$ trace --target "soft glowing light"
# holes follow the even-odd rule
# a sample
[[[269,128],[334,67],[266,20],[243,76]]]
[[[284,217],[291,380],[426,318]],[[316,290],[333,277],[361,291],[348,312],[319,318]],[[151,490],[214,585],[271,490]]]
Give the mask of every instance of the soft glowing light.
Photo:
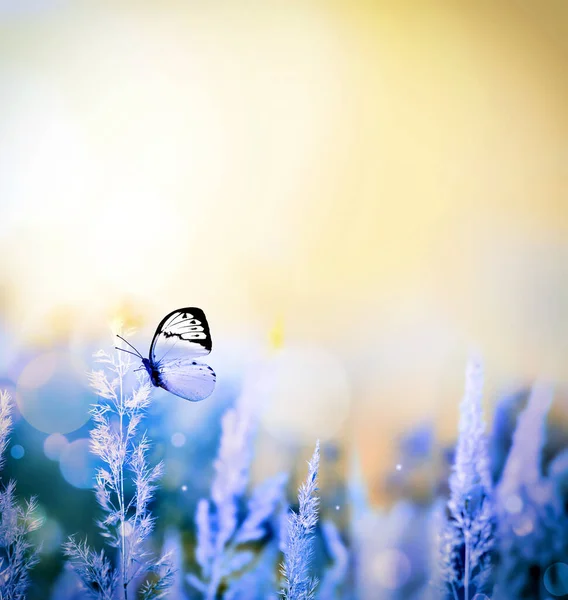
[[[166,472],[162,480],[162,484],[165,489],[176,490],[180,488],[182,485],[183,480],[187,478],[187,465],[180,460],[170,459],[168,462]]]
[[[536,504],[541,505],[545,505],[551,502],[552,488],[547,485],[533,485],[535,486],[530,486],[527,492],[529,496]]]
[[[401,464],[397,464],[396,466],[396,470],[399,471],[403,470],[402,469],[402,465]]]
[[[188,488],[188,486],[184,484],[184,485],[181,486],[181,490],[184,492],[186,492]]]
[[[25,452],[24,448],[20,445],[15,445],[11,448],[10,453],[13,458],[18,460],[22,458],[25,454]]]
[[[262,396],[267,408],[261,414],[261,418],[269,432],[277,438],[296,436],[311,442],[315,438],[328,439],[338,433],[346,418],[350,403],[350,392],[347,375],[343,364],[332,354],[321,348],[306,346],[299,347],[286,347],[280,351],[258,376],[256,391]]]
[[[63,532],[61,527],[56,520],[49,518],[44,518],[43,524],[39,530],[37,530],[38,545],[42,554],[51,554],[60,550],[63,539]]]
[[[18,380],[16,398],[18,407],[25,420],[37,429],[45,433],[67,433],[77,429],[87,422],[92,397],[88,392],[77,370],[77,360],[68,354],[58,353],[48,353],[32,360],[23,370]]]
[[[44,453],[49,460],[59,460],[61,453],[68,444],[67,438],[63,435],[59,433],[55,433],[46,437],[43,445]]]
[[[36,389],[44,384],[53,376],[58,360],[58,355],[55,353],[46,353],[31,360],[21,371],[17,384],[19,388],[32,389]]]
[[[517,494],[512,494],[505,499],[504,504],[505,508],[509,513],[514,514],[518,514],[522,511],[523,507],[523,503],[521,498]]]
[[[171,442],[174,447],[179,448],[184,446],[186,442],[186,438],[184,434],[180,432],[175,432],[171,437]]]
[[[523,514],[516,520],[512,527],[515,534],[520,537],[523,537],[531,533],[534,529],[534,522],[532,517],[527,514]]]
[[[188,231],[183,228],[181,220],[172,220],[170,217],[174,207],[168,210],[168,200],[158,194],[139,187],[133,183],[133,189],[121,190],[120,197],[107,196],[95,213],[98,224],[89,228],[92,245],[97,250],[90,255],[97,277],[109,286],[120,288],[128,284],[141,293],[147,292],[147,265],[153,259],[152,254],[158,248],[167,249],[168,254],[174,254],[182,249],[175,241],[187,240]],[[161,274],[168,279],[173,279],[181,266],[174,260],[159,261]],[[161,205],[160,211],[141,208]],[[153,240],[152,246],[146,245],[149,239]]]
[[[545,573],[543,582],[545,587],[549,593],[555,596],[563,596],[568,594],[568,565],[562,562],[558,562],[548,567]]]
[[[92,487],[94,483],[97,465],[99,461],[96,458],[89,450],[90,443],[88,439],[80,439],[66,445],[62,451],[60,457],[60,470],[62,475],[66,481],[75,487],[83,489],[87,489]]]
[[[303,338],[347,358],[361,405],[352,423],[367,464],[376,466],[377,477],[394,467],[385,448],[404,427],[429,413],[439,398],[451,402],[455,395],[441,369],[467,339],[491,349],[496,385],[504,371],[524,377],[536,370],[564,378],[565,319],[566,211],[558,196],[565,184],[564,124],[566,83],[563,53],[549,39],[556,9],[505,7],[487,2],[469,19],[467,9],[391,2],[386,12],[372,3],[296,3],[292,9],[234,10],[231,3],[179,3],[145,11],[132,1],[115,15],[111,3],[103,2],[94,19],[73,6],[70,17],[22,24],[3,40],[0,70],[3,105],[0,142],[3,278],[6,283],[6,316],[21,336],[20,320],[32,331],[45,331],[54,308],[61,310],[70,327],[96,327],[126,295],[146,319],[156,306],[196,295],[218,315],[214,330],[235,328],[264,340],[275,315],[284,314],[286,329],[271,336],[274,348]],[[337,407],[312,375],[290,358],[267,408],[269,431],[283,439],[292,433],[308,442],[333,435],[344,423],[344,401]],[[40,373],[32,373],[32,387],[18,391],[27,420],[44,432],[66,432],[82,422],[67,399],[60,415],[57,388],[43,396]],[[47,0],[0,0],[2,6],[50,4],[65,7],[78,3]],[[456,429],[451,413],[441,409],[439,427],[453,437]],[[172,404],[189,419],[196,415],[178,398]],[[543,238],[542,252],[532,252],[534,236]],[[229,378],[219,369],[219,389]]]
[[[380,553],[373,561],[373,569],[377,580],[382,587],[391,590],[395,590],[400,588],[408,581],[411,572],[411,568],[409,560],[405,554],[398,550],[394,549],[388,549]]]

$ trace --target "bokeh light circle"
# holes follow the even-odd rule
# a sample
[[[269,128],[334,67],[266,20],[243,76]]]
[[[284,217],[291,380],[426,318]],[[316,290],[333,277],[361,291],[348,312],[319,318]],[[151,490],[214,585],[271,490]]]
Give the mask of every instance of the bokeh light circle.
[[[11,448],[10,453],[13,458],[18,460],[22,458],[25,454],[25,452],[24,448],[20,445],[15,445]]]
[[[504,502],[504,506],[507,511],[512,514],[518,514],[522,511],[523,507],[523,501],[519,496],[515,494],[511,494],[506,498]]]
[[[41,554],[46,554],[48,555],[56,552],[60,550],[63,539],[63,532],[61,527],[57,521],[50,518],[48,518],[43,521],[42,527],[37,532],[37,543],[40,549]]]
[[[60,457],[60,470],[62,475],[66,481],[75,487],[82,489],[87,489],[93,487],[96,473],[96,469],[100,462],[90,451],[90,443],[89,439],[80,439],[66,445],[62,451]]]
[[[43,446],[45,456],[51,460],[59,460],[61,453],[68,444],[67,438],[63,435],[59,433],[55,433],[48,436],[45,440]]]
[[[546,571],[545,571],[543,583],[548,592],[554,596],[564,596],[568,594],[568,564],[559,562],[548,567]]]
[[[175,432],[171,437],[171,443],[174,447],[179,448],[184,446],[186,442],[186,438],[184,434],[180,432]]]
[[[408,557],[402,552],[396,549],[388,549],[383,551],[374,558],[373,563],[373,569],[377,582],[384,588],[391,590],[395,590],[404,586],[409,579],[411,572],[411,566]]]
[[[36,389],[47,383],[54,373],[57,365],[58,357],[56,353],[50,352],[36,357],[29,361],[22,370],[18,379],[18,385],[30,389]]]
[[[271,362],[264,367],[255,384],[255,392],[261,396],[265,409],[261,413],[261,420],[268,431],[275,437],[288,439],[293,436],[311,444],[316,437],[322,440],[329,439],[339,432],[347,417],[350,403],[350,391],[346,369],[338,358],[324,349],[316,346],[298,346],[281,349]]]
[[[60,352],[50,352],[36,357],[25,366],[18,379],[16,398],[18,407],[22,415],[30,425],[45,433],[68,433],[77,429],[89,420],[89,408],[93,400],[77,367],[77,360],[70,355]]]
[[[513,523],[512,529],[517,536],[522,537],[526,536],[533,532],[534,528],[534,522],[533,517],[529,514],[521,514]]]

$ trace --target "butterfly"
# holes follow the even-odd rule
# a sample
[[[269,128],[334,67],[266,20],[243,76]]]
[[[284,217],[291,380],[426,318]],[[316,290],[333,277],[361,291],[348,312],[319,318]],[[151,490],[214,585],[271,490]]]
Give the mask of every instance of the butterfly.
[[[166,315],[158,325],[151,344],[148,358],[144,358],[137,349],[121,336],[117,336],[131,348],[136,354],[122,348],[117,349],[139,357],[142,361],[141,369],[145,368],[153,385],[164,389],[182,398],[195,402],[205,399],[212,393],[215,386],[216,376],[211,367],[194,359],[211,353],[212,344],[209,326],[204,313],[200,308],[189,307],[176,310]]]

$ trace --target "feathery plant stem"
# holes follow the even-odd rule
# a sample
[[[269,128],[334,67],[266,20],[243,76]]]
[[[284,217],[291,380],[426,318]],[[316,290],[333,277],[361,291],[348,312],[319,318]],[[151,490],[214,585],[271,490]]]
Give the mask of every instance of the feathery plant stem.
[[[29,584],[29,571],[38,563],[38,553],[29,540],[28,535],[41,526],[42,520],[37,517],[37,499],[33,498],[20,505],[16,496],[16,485],[14,480],[0,486],[0,600],[25,600],[26,594]],[[12,401],[10,395],[5,391],[0,391],[0,468],[4,463],[4,455],[12,428]]]
[[[457,600],[459,590],[463,588],[463,600],[470,600],[471,594],[485,589],[491,574],[491,563],[496,522],[488,449],[481,404],[483,381],[483,370],[479,360],[471,359],[467,364],[465,392],[460,409],[459,434],[454,464],[450,478],[450,497],[448,507],[449,518],[441,532],[440,567],[443,583]]]
[[[281,594],[285,600],[314,600],[315,592],[318,583],[317,579],[311,577],[309,572],[314,552],[313,545],[314,533],[318,518],[318,508],[319,500],[316,495],[320,453],[318,441],[311,459],[308,463],[308,474],[306,479],[300,487],[298,496],[299,508],[297,513],[293,511],[288,515],[288,525],[287,538],[284,553],[284,562],[281,568],[281,572],[285,580],[285,584]]]
[[[167,556],[156,559],[146,548],[146,543],[154,528],[154,519],[149,508],[158,480],[163,474],[163,462],[151,467],[146,459],[151,444],[145,433],[139,429],[150,402],[150,382],[140,380],[127,394],[123,383],[131,365],[130,359],[123,359],[119,353],[117,358],[101,351],[94,356],[104,366],[104,370],[94,370],[90,376],[91,384],[99,396],[98,402],[92,406],[91,415],[95,425],[91,432],[91,450],[105,465],[97,470],[95,485],[96,498],[105,516],[98,524],[108,545],[118,551],[118,566],[115,570],[104,553],[96,554],[87,545],[70,538],[65,547],[65,553],[91,597],[103,600],[120,597],[126,600],[136,591],[134,582],[146,581],[138,591],[145,600],[162,598],[167,593],[173,579],[172,568]],[[133,486],[132,495],[127,499],[125,480],[129,471]]]
[[[12,428],[12,419],[11,414],[12,410],[11,397],[4,389],[0,393],[0,468],[4,467],[5,456],[4,456],[8,443],[9,436]]]
[[[120,487],[119,504],[121,515],[121,524],[120,528],[121,538],[121,553],[122,577],[124,600],[128,600],[127,579],[127,560],[126,551],[125,528],[125,508],[124,485],[124,468],[120,469]],[[123,440],[123,427],[124,407],[123,384],[123,378],[119,377],[119,418],[120,440]],[[122,362],[121,353],[117,351],[117,358],[120,370],[122,367]]]

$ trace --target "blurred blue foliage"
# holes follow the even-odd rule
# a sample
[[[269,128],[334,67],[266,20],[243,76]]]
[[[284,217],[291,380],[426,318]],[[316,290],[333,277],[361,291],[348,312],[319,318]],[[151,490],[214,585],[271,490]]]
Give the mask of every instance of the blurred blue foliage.
[[[470,364],[456,448],[439,448],[432,423],[422,423],[399,439],[392,472],[380,486],[389,490],[390,509],[374,508],[356,451],[333,442],[322,443],[320,472],[326,485],[316,491],[313,462],[300,501],[286,502],[294,496],[288,474],[282,473],[255,484],[251,473],[256,455],[258,401],[233,382],[219,388],[214,400],[187,407],[160,390],[153,390],[144,427],[154,444],[146,447],[148,464],[164,463],[164,472],[149,508],[155,528],[148,540],[148,552],[167,555],[175,570],[167,597],[177,600],[208,599],[248,600],[277,599],[282,588],[291,600],[314,597],[320,600],[520,600],[568,597],[568,585],[563,565],[568,565],[568,456],[566,431],[550,416],[554,393],[542,383],[504,395],[495,408],[492,422],[486,435],[480,410],[481,376]],[[78,489],[64,479],[58,456],[48,458],[43,448],[47,435],[28,424],[13,405],[13,424],[1,480],[17,479],[17,498],[36,496],[43,527],[29,533],[29,543],[38,550],[38,563],[33,567],[26,597],[32,600],[78,600],[85,597],[73,572],[64,566],[62,542],[77,531],[88,538],[95,553],[105,545],[96,524],[102,516],[92,489]],[[14,396],[18,372],[34,355],[11,357],[4,351],[1,386]],[[94,424],[88,422],[65,437],[67,443],[88,439]],[[347,477],[325,477],[342,468],[347,451]],[[109,568],[118,565],[121,552],[108,553]],[[308,499],[321,499],[321,521]],[[286,586],[282,565],[288,578],[298,576],[299,586]],[[24,447],[24,456],[9,452],[15,444]],[[94,402],[94,396],[85,388],[85,399]],[[311,590],[309,582],[318,578],[319,584]]]

